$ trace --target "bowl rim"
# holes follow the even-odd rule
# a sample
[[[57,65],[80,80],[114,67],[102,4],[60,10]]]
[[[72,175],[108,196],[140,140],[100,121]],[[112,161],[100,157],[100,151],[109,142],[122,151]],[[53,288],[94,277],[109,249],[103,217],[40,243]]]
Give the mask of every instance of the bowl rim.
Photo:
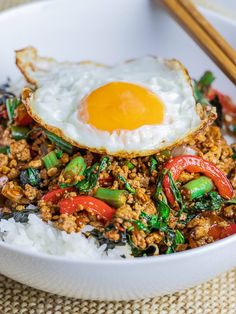
[[[53,5],[54,0],[37,0],[33,2],[19,4],[16,6],[11,7],[4,10],[0,12],[0,21],[2,20],[1,19],[8,16],[12,14],[19,13],[26,11],[38,6],[38,7],[42,6]],[[223,15],[218,12],[202,6],[198,4],[196,5],[200,10],[200,11],[204,13],[204,11],[207,15],[215,17],[227,23],[231,24],[236,27],[236,20],[235,20],[229,16]],[[68,4],[68,1],[74,1],[72,0],[56,0],[58,5],[59,1],[63,3],[64,2]]]
[[[133,258],[129,259],[96,259],[92,260],[88,258],[84,259],[77,259],[69,256],[53,255],[41,252],[27,251],[27,249],[22,246],[17,246],[19,245],[5,243],[5,242],[0,240],[0,250],[3,249],[11,251],[13,253],[17,253],[21,255],[24,255],[30,258],[36,258],[43,259],[47,261],[56,261],[62,263],[86,265],[127,265],[140,264],[165,263],[170,261],[174,262],[183,258],[192,258],[198,255],[201,255],[207,252],[209,253],[212,251],[217,250],[225,246],[225,245],[236,244],[236,235],[232,235],[224,239],[219,240],[215,242],[196,248],[191,249],[186,251],[178,252],[172,254],[146,257]],[[15,7],[10,8],[0,12],[0,24],[3,19],[15,14],[27,12],[27,10],[34,8],[47,6],[48,4],[53,5],[53,0],[46,0],[42,1],[39,1],[22,4]],[[229,17],[222,15],[219,13],[200,6],[200,10],[210,16],[216,17],[222,21],[231,25],[236,28],[236,21]],[[59,0],[62,2],[66,2],[66,0]]]

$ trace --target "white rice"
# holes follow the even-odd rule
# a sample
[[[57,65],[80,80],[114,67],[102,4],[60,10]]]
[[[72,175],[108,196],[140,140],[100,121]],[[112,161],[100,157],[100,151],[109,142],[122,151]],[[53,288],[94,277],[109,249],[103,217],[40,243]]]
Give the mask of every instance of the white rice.
[[[34,252],[45,253],[51,255],[62,256],[66,256],[73,259],[83,260],[94,259],[122,259],[122,257],[131,258],[129,246],[118,246],[105,252],[106,246],[105,244],[99,247],[96,241],[93,237],[87,238],[83,235],[83,232],[92,230],[94,228],[88,225],[79,233],[66,234],[66,232],[58,230],[51,225],[42,221],[36,214],[30,214],[28,223],[21,223],[17,222],[12,218],[8,220],[1,219],[0,224],[0,240],[1,240],[7,243],[16,245],[23,250]]]

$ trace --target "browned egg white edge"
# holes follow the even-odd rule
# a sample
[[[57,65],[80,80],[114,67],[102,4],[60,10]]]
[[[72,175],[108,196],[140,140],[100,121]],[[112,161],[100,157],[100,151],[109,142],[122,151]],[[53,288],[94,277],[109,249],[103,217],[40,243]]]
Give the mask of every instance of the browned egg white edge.
[[[193,137],[202,132],[210,125],[213,123],[217,116],[215,108],[208,108],[208,106],[202,106],[200,103],[196,104],[196,113],[200,116],[201,120],[201,124],[195,129],[190,132],[182,138],[169,145],[164,146],[154,149],[142,151],[134,151],[130,152],[122,150],[123,151],[111,152],[103,147],[99,148],[89,147],[80,144],[68,137],[58,128],[44,123],[40,117],[32,111],[30,103],[31,98],[34,97],[34,91],[29,88],[24,88],[22,94],[22,100],[26,107],[29,114],[36,122],[49,131],[55,134],[71,144],[72,145],[79,148],[86,149],[92,152],[100,154],[105,154],[118,157],[125,158],[131,158],[149,156],[167,149],[170,150],[179,145],[186,144],[191,141]],[[35,48],[31,47],[28,47],[21,50],[16,51],[16,64],[28,82],[36,86],[37,86],[37,82],[28,74],[29,70],[34,71],[38,70],[36,64],[39,62],[45,62],[49,63],[51,62],[55,62],[55,60],[51,58],[45,58],[39,57]],[[174,59],[172,60],[166,60],[166,62],[172,65],[178,63],[191,86],[191,80],[187,70],[179,61]],[[91,61],[86,61],[81,63],[87,63]],[[98,66],[102,66],[104,65],[96,64]]]

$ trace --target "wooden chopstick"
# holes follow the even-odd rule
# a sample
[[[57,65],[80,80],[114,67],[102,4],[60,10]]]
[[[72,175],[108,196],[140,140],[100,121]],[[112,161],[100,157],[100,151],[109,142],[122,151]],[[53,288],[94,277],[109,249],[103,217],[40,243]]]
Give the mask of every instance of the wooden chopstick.
[[[196,8],[191,1],[187,0],[178,0],[186,10],[195,20],[208,34],[224,52],[232,61],[236,66],[236,52],[230,44],[222,37],[220,33],[218,33],[214,27],[208,21]]]
[[[163,1],[167,7],[177,20],[188,32],[198,43],[206,52],[209,56],[215,62],[234,84],[236,84],[236,52],[226,41],[214,28],[201,14],[193,4],[190,0],[163,0]]]

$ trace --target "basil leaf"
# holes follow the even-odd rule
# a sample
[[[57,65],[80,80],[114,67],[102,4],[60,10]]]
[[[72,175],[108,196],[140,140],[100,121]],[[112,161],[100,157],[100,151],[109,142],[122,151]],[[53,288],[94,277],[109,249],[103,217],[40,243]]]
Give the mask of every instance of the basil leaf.
[[[200,198],[195,202],[191,208],[191,211],[214,211],[220,209],[223,204],[224,204],[224,200],[222,198],[217,192],[213,191],[212,191]]]
[[[183,203],[183,200],[180,192],[176,185],[172,176],[171,172],[169,170],[168,174],[170,185],[171,190],[180,208],[180,210],[178,214],[180,217],[185,207]]]
[[[109,157],[103,157],[100,163],[96,163],[92,166],[86,169],[84,173],[85,178],[77,183],[76,186],[81,192],[88,192],[94,188],[95,188],[96,185],[101,171],[105,170],[108,166],[109,161]]]
[[[158,163],[154,156],[151,156],[149,159],[150,164],[149,168],[150,174],[153,174],[151,173],[157,169],[157,167]]]
[[[181,244],[184,244],[185,242],[185,238],[183,234],[178,230],[176,230],[175,235],[175,241],[174,239],[175,245]]]
[[[124,185],[125,189],[129,192],[133,194],[137,191],[136,190],[130,186],[130,185],[124,177],[120,175],[117,176],[117,177]]]

